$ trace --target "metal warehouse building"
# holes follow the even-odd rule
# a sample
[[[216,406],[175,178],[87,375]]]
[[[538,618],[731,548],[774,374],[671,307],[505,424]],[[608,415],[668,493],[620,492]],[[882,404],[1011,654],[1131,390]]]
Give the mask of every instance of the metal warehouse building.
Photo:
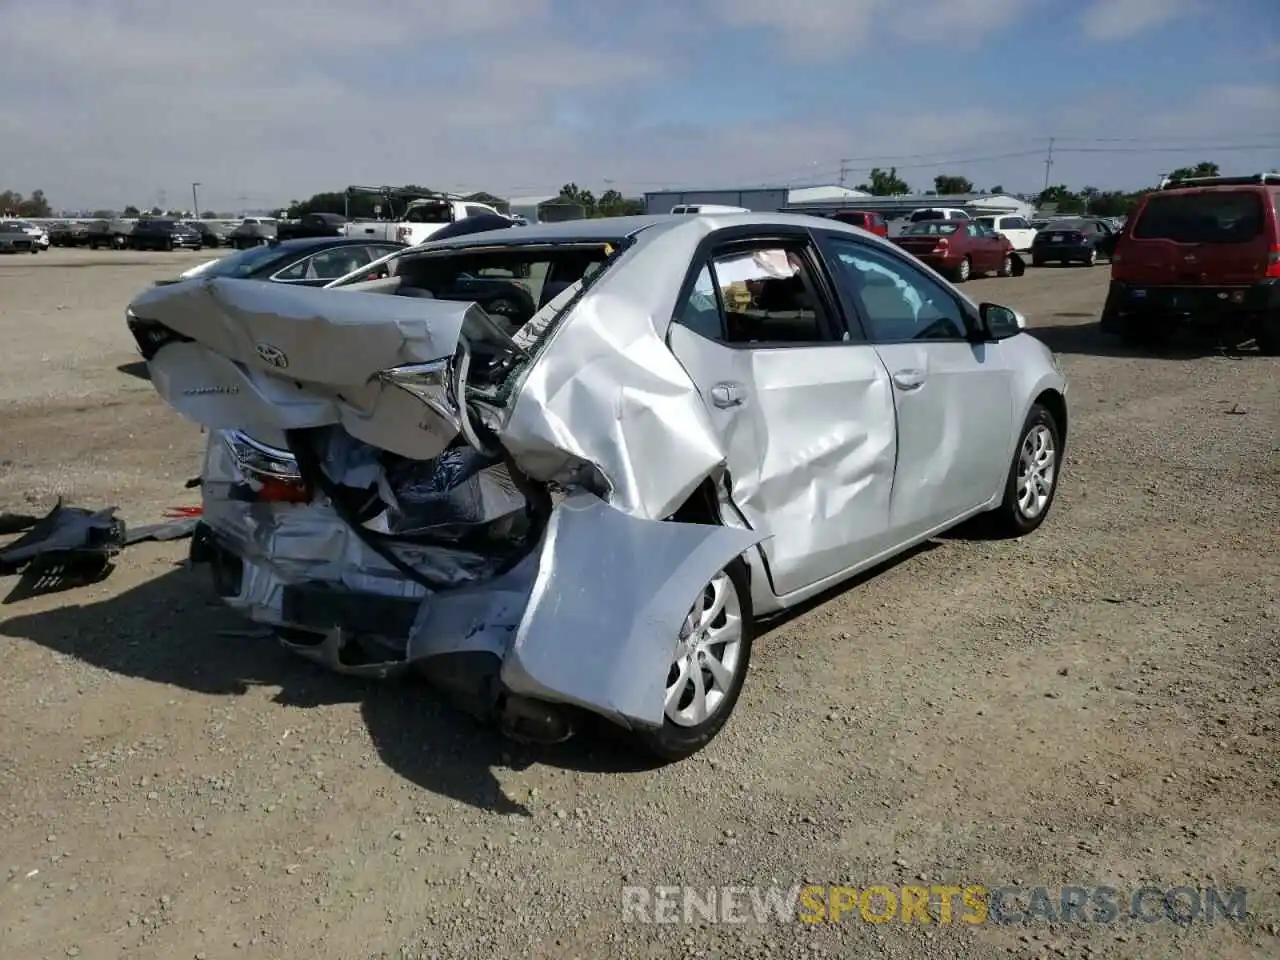
[[[674,206],[689,204],[710,204],[743,207],[756,212],[775,212],[784,208],[788,201],[789,189],[785,187],[770,188],[682,190],[645,193],[646,212],[650,214],[667,214]]]

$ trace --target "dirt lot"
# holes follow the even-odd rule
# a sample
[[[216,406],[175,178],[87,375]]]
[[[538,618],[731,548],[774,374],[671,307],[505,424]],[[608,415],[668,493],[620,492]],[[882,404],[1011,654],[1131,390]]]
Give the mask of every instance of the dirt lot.
[[[613,741],[590,737],[551,751],[517,747],[449,712],[414,685],[370,686],[327,675],[243,631],[184,563],[185,543],[133,547],[106,582],[54,595],[10,599],[0,613],[0,952],[7,958],[571,957],[1127,957],[1219,960],[1280,955],[1280,536],[1280,360],[1212,352],[1151,359],[1115,349],[1093,335],[1108,272],[1055,268],[971,283],[971,294],[1022,309],[1068,371],[1074,420],[1065,483],[1047,526],[1022,542],[942,541],[774,627],[760,643],[742,702],[725,733],[705,754],[678,766],[646,771]],[[60,494],[78,506],[118,505],[130,523],[150,522],[193,496],[181,484],[197,472],[201,435],[162,405],[145,381],[118,370],[136,360],[121,317],[132,293],[200,255],[60,252],[0,261],[0,510],[43,510]],[[1244,922],[986,925],[623,924],[621,885],[811,883],[1086,886],[1248,888]]]

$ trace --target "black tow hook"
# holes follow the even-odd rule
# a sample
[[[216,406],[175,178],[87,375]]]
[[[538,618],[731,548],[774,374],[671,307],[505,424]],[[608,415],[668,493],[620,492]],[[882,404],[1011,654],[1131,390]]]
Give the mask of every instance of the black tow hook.
[[[516,741],[546,746],[561,743],[571,738],[575,732],[568,713],[555,704],[509,694],[503,698],[499,715],[501,730],[504,736]]]

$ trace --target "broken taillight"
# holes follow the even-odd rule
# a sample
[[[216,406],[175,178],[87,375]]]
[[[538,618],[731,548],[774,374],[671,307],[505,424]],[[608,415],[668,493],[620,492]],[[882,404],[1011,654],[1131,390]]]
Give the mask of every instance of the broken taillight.
[[[1265,273],[1265,277],[1270,278],[1280,278],[1280,245],[1274,245],[1271,250],[1268,257],[1268,261]]]
[[[312,498],[311,492],[302,481],[286,480],[273,477],[268,477],[260,479],[256,494],[256,499],[261,502],[294,503],[309,503]]]
[[[224,441],[235,460],[237,468],[243,479],[243,497],[261,502],[290,503],[309,503],[313,493],[303,480],[295,457],[289,452],[258,441],[239,431],[229,431],[224,436]]]

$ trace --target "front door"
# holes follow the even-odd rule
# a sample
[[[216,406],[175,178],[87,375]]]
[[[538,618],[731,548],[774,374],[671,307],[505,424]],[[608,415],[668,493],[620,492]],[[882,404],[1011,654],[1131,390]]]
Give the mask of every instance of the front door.
[[[893,398],[888,373],[873,346],[846,340],[817,255],[806,233],[780,239],[739,241],[714,251],[676,313],[669,337],[670,347],[697,385],[726,449],[731,503],[752,529],[768,535],[761,547],[775,594],[784,596],[829,579],[882,553],[888,541],[895,441]]]
[[[898,543],[923,536],[985,504],[1001,489],[1009,464],[1009,438],[1013,430],[1013,376],[999,343],[973,343],[969,334],[973,321],[957,294],[889,249],[827,233],[822,242],[842,294],[849,299],[890,375],[897,418],[898,447],[889,523]]]

